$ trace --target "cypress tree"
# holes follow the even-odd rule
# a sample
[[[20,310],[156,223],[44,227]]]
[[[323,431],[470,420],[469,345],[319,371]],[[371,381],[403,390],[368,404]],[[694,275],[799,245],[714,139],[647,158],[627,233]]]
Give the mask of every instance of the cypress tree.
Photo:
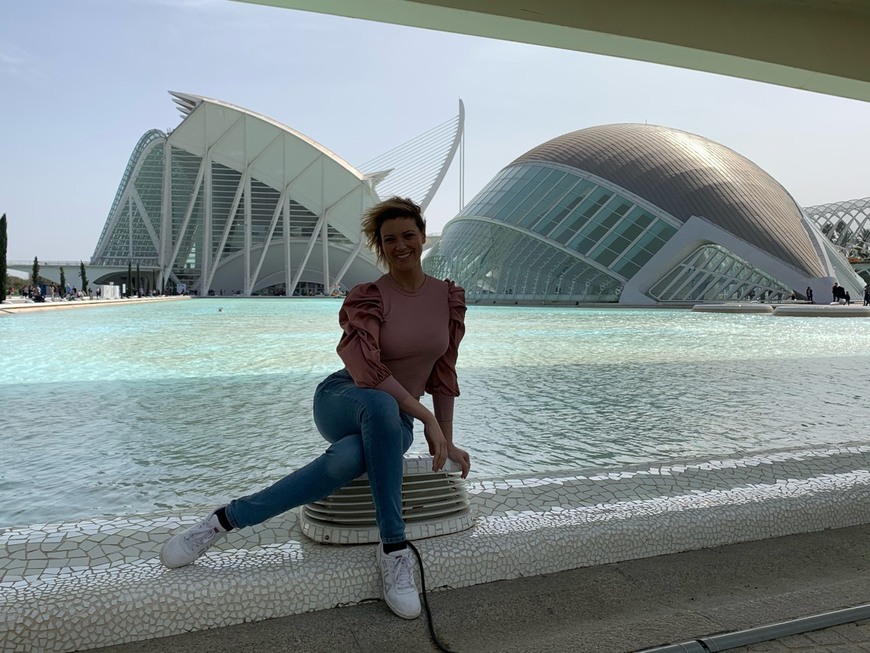
[[[34,258],[31,275],[31,287],[38,287],[39,283],[39,272],[40,268],[38,260],[38,257],[35,256]]]
[[[141,297],[139,290],[143,286],[142,279],[140,272],[140,266],[137,261],[136,272],[136,294]]]
[[[88,281],[85,268],[83,261],[80,261],[80,268],[81,288],[83,293],[88,293]]]
[[[59,275],[60,280],[59,282],[61,295],[65,295],[66,283],[66,279],[64,270],[62,266],[59,269]]]
[[[132,262],[128,260],[127,284],[126,293],[126,297],[131,297],[132,285],[133,280],[132,275]]]
[[[0,303],[6,300],[7,296],[6,292],[7,288],[7,218],[5,212],[0,219]]]

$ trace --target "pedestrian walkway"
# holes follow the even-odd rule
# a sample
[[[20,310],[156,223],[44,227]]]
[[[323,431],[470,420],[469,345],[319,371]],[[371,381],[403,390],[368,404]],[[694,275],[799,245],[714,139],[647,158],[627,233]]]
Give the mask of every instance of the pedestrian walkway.
[[[625,596],[632,614],[659,615],[662,589],[648,597],[624,581],[633,564],[681,551],[709,550],[718,545],[758,541],[799,533],[816,533],[870,523],[870,444],[747,454],[733,457],[502,479],[485,479],[469,484],[467,491],[475,521],[471,529],[418,541],[430,584],[436,588],[498,588],[497,582],[544,577],[548,586],[565,570],[577,570],[579,594],[567,592],[563,602],[570,610],[554,604],[552,613],[568,620],[543,630],[547,634],[580,623],[594,631],[598,624],[584,621],[590,613],[603,620],[621,614],[613,598]],[[6,529],[0,532],[0,572],[0,650],[10,653],[52,652],[65,653],[319,611],[373,601],[381,595],[372,545],[325,546],[304,535],[297,511],[291,511],[250,529],[229,534],[198,563],[174,571],[162,567],[156,554],[171,533],[200,519],[206,507],[181,516],[173,513],[104,518]],[[679,590],[702,593],[731,572],[713,559],[687,576]],[[494,623],[494,615],[512,613],[512,605],[481,612],[479,605],[491,605],[496,598],[484,591],[481,601],[472,601],[447,624],[462,624],[469,614],[478,614],[481,622]],[[545,625],[550,615],[537,613],[542,602],[535,600],[491,635],[497,641],[516,624]],[[686,632],[684,640],[748,625],[708,618]],[[670,625],[648,640],[624,642],[623,650],[677,641]],[[771,614],[771,621],[814,613],[803,608],[791,615]],[[597,582],[614,586],[612,591],[587,592]],[[678,580],[687,574],[680,565],[668,570]],[[862,595],[834,607],[861,604],[867,599]],[[594,570],[610,570],[614,571],[597,578]],[[800,564],[811,567],[819,563],[803,560]],[[640,587],[650,585],[645,572]],[[669,616],[654,617],[658,626]]]
[[[430,600],[436,628],[448,647],[459,653],[626,653],[692,641],[715,633],[732,632],[870,603],[870,524],[853,527],[710,548],[431,593]],[[100,649],[104,653],[228,652],[377,653],[436,651],[429,639],[425,617],[409,622],[393,617],[380,601]],[[730,650],[736,653],[859,653],[870,651],[870,622],[864,621]]]
[[[187,300],[192,298],[186,295],[173,295],[169,296],[134,297],[115,299],[91,299],[87,298],[68,301],[60,299],[36,303],[29,300],[23,301],[17,297],[0,304],[0,316],[35,312],[104,306],[132,305],[168,301]]]

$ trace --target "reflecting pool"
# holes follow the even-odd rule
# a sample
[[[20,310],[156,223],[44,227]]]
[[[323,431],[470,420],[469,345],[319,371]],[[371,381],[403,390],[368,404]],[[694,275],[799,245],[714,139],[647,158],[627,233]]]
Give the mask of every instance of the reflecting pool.
[[[214,504],[257,489],[290,471],[324,449],[311,417],[311,399],[318,380],[341,365],[336,353],[340,299],[240,299],[222,298],[44,312],[0,317],[0,446],[0,527]],[[462,396],[456,401],[456,441],[471,452],[475,478],[681,459],[866,439],[870,372],[870,320],[703,314],[682,310],[647,310],[470,306],[459,365]],[[421,429],[412,451],[425,450]]]

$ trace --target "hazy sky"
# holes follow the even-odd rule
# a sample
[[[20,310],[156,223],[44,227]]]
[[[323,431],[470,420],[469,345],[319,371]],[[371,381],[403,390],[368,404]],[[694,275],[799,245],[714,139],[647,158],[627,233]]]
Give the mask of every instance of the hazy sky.
[[[567,132],[606,123],[645,122],[683,129],[721,143],[748,157],[782,183],[802,206],[870,196],[870,104],[659,65],[220,0],[29,0],[1,3],[0,18],[0,211],[9,217],[9,260],[88,260],[95,247],[130,154],[145,130],[174,128],[181,119],[167,91],[173,90],[221,99],[275,119],[313,138],[356,166],[455,116],[459,97],[466,105],[466,202],[503,167],[535,145]],[[428,212],[430,232],[437,233],[459,208],[456,164]]]

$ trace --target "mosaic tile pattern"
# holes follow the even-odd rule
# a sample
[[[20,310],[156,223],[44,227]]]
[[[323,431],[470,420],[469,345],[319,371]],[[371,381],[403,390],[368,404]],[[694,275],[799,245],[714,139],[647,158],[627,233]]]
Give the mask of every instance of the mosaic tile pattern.
[[[469,482],[467,490],[476,525],[471,529],[418,542],[431,588],[457,587],[731,543],[870,522],[870,443],[858,445],[772,453],[677,464],[637,466],[605,471],[587,471]],[[156,558],[161,544],[177,529],[197,522],[210,508],[191,514],[165,514],[42,525],[0,531],[0,650],[10,652],[79,650],[339,606],[379,597],[374,545],[332,546],[318,544],[303,536],[295,510],[259,526],[232,533],[196,564],[177,570],[164,569]]]

